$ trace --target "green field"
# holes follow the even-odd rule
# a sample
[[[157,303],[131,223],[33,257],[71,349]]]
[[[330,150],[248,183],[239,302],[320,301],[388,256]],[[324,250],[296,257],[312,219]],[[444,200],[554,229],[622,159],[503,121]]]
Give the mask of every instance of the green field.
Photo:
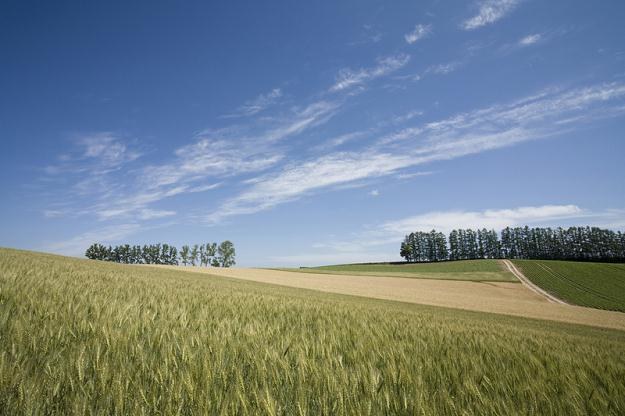
[[[186,272],[73,259],[0,248],[0,414],[167,414],[316,415],[443,414],[490,415],[529,414],[556,415],[625,414],[625,332],[511,317],[321,293]]]
[[[573,304],[590,307],[625,312],[625,264],[538,260],[513,260],[514,264],[533,282],[559,298]]]
[[[414,278],[437,279],[483,281],[506,281],[519,282],[498,260],[465,260],[463,261],[452,261],[429,263],[405,263],[401,264],[381,263],[335,265],[305,268],[280,269],[308,273],[345,274],[369,276],[381,276]]]

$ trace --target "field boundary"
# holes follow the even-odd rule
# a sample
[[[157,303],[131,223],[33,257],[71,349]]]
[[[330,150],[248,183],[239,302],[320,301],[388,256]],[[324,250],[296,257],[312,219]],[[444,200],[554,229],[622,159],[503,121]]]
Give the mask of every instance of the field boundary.
[[[262,269],[224,268],[188,270],[180,266],[153,266],[161,268],[170,268],[195,273],[217,276],[317,291],[385,300],[507,315],[616,329],[625,331],[625,313],[552,302],[520,282],[482,282],[424,279],[412,279],[376,276],[364,280],[362,276],[350,275],[336,275],[303,273]]]
[[[568,305],[570,304],[556,297],[533,283],[519,270],[516,267],[510,260],[504,259],[503,258],[503,262],[511,273],[515,275],[526,287],[536,293],[546,298],[549,302],[554,303]]]

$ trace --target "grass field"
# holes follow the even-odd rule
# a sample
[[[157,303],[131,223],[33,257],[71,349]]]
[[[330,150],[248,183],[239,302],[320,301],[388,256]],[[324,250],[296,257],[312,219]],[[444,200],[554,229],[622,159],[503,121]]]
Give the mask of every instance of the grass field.
[[[625,332],[503,316],[329,294],[164,269],[121,265],[0,249],[0,414],[222,414],[277,415],[464,414],[469,415],[508,414],[616,415],[625,413]]]
[[[497,260],[467,260],[461,261],[426,263],[408,263],[402,264],[380,263],[335,265],[305,268],[280,269],[308,273],[318,273],[339,274],[399,277],[456,280],[485,281],[519,281]]]
[[[561,299],[573,304],[590,307],[625,312],[625,264],[601,263],[537,260],[513,260],[514,264],[522,271],[524,275],[537,285]]]

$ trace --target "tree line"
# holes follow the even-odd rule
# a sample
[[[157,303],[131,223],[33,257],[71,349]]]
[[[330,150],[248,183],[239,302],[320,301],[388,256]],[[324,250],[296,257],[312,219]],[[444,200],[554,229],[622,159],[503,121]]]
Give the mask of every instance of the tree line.
[[[625,233],[596,227],[544,228],[530,228],[526,226],[513,228],[507,227],[498,234],[495,230],[479,229],[480,230],[464,229],[452,230],[447,238],[444,234],[435,230],[428,232],[414,232],[405,236],[400,248],[400,255],[409,262],[431,262],[451,260],[482,259],[504,258],[509,259],[543,259],[589,261],[625,262]]]
[[[134,245],[124,244],[113,247],[95,243],[86,250],[85,255],[88,259],[107,261],[128,264],[154,264],[195,266],[230,267],[235,264],[235,248],[231,241],[227,240],[218,244],[214,243],[183,245],[179,251],[175,246],[164,243],[145,245]]]

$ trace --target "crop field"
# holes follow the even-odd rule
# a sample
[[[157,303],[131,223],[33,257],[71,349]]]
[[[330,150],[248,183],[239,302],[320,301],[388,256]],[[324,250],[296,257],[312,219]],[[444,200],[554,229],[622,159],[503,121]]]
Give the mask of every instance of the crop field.
[[[500,260],[471,260],[424,263],[410,263],[398,264],[386,263],[352,264],[337,265],[303,268],[281,269],[282,270],[295,271],[307,273],[347,274],[352,275],[401,277],[431,279],[482,281],[518,281],[510,272],[503,267]]]
[[[0,248],[0,414],[212,414],[279,415],[465,414],[469,415],[510,414],[616,415],[625,413],[625,332],[621,331],[331,294],[173,270],[72,259]]]
[[[610,310],[625,312],[625,264],[607,263],[595,263],[540,260],[513,260],[514,264],[520,269],[527,278],[547,291],[572,304]]]

